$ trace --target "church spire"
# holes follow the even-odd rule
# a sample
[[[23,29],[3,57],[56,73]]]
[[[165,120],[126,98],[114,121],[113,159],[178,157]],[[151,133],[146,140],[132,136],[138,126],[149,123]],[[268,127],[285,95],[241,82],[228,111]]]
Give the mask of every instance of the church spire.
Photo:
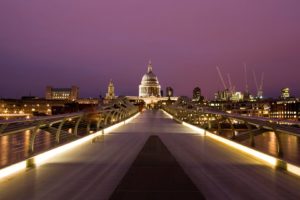
[[[152,72],[152,65],[151,58],[148,63],[148,73]]]
[[[106,99],[109,100],[115,99],[114,85],[112,80],[111,78],[108,86],[108,90],[106,94]]]

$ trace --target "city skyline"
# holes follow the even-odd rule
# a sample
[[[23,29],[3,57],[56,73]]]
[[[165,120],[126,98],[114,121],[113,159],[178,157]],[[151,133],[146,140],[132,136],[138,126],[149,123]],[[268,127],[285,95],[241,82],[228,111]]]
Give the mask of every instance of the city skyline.
[[[135,0],[0,0],[0,189],[0,199],[49,200],[79,199],[90,200],[161,200],[170,199],[175,200],[272,199],[300,199],[300,49],[300,0],[153,0],[149,1]]]
[[[107,91],[107,88],[111,79],[112,80],[117,83],[121,81],[119,81],[112,78],[109,78],[107,82],[100,86],[94,91],[89,92],[81,88],[79,84],[73,83],[68,84],[67,82],[62,85],[54,84],[49,84],[45,86],[38,85],[38,90],[33,92],[30,88],[24,89],[25,93],[18,94],[10,96],[4,96],[0,94],[0,98],[19,98],[23,96],[36,96],[41,98],[45,98],[45,87],[50,86],[56,88],[68,88],[72,86],[78,86],[80,90],[79,97],[84,98],[97,98],[101,96],[104,97]],[[167,87],[173,88],[175,96],[187,96],[192,97],[192,90],[197,87],[201,87],[202,94],[204,90],[205,98],[212,100],[217,91],[223,91],[224,88],[220,79],[216,73],[216,78],[219,85],[218,89],[211,94],[205,94],[205,92],[208,89],[199,85],[195,85],[190,88],[189,87],[189,91],[185,91],[181,94],[177,93],[175,88],[171,85],[165,85],[160,89],[164,92],[162,93],[165,94]],[[126,90],[130,92],[121,91],[117,86],[116,91],[116,95],[121,96],[138,96],[138,86],[140,82],[142,75],[138,78],[138,84],[132,88],[119,86],[126,91]],[[259,82],[261,74],[257,74],[257,72],[248,70],[248,87],[251,95],[256,96],[257,92],[253,75],[254,72],[258,77]],[[291,89],[291,95],[297,97],[298,91],[285,85],[285,86],[280,88],[271,94],[271,92],[264,90],[263,92],[270,95],[264,95],[264,98],[276,98],[280,97],[281,93],[280,93],[282,89],[287,88],[287,87]],[[236,87],[236,91],[245,92],[245,82],[242,82],[242,86],[238,86],[234,85],[232,86]],[[222,73],[226,86],[229,87],[229,84],[227,78],[228,73]],[[239,69],[244,71],[244,68]],[[162,80],[163,83],[167,81]],[[243,75],[243,72],[240,73]],[[241,80],[244,81],[246,80]]]
[[[41,1],[14,1],[2,0],[0,4],[0,22],[2,29],[0,36],[0,64],[1,68],[0,97],[7,98],[17,98],[30,93],[37,96],[44,96],[45,86],[50,85],[57,87],[68,87],[74,84],[80,88],[80,97],[96,97],[100,94],[105,95],[109,80],[113,79],[117,95],[137,95],[141,77],[145,73],[148,60],[152,59],[155,72],[159,79],[164,93],[167,86],[171,86],[174,90],[175,95],[186,95],[191,96],[193,88],[199,86],[202,90],[204,96],[211,99],[216,91],[223,89],[215,67],[219,65],[224,75],[231,74],[232,81],[239,91],[243,91],[245,87],[244,80],[244,68],[243,63],[247,63],[250,91],[255,94],[255,86],[253,82],[252,69],[258,74],[265,72],[265,83],[264,92],[266,97],[280,97],[280,88],[290,87],[292,96],[300,96],[298,77],[300,61],[298,54],[300,50],[300,28],[298,21],[300,14],[297,9],[300,5],[299,1],[244,1],[230,0],[226,1],[206,0],[200,2],[192,0],[186,1],[161,1],[141,2],[136,0],[118,1],[93,1],[70,0],[45,2]]]

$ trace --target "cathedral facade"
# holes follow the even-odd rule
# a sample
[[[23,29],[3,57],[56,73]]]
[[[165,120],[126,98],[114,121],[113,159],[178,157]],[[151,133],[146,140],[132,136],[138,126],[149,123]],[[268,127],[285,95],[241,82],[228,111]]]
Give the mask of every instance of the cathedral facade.
[[[157,76],[153,73],[153,70],[151,61],[149,61],[147,68],[147,72],[142,78],[141,84],[139,86],[139,97],[161,97],[161,87],[158,80]]]

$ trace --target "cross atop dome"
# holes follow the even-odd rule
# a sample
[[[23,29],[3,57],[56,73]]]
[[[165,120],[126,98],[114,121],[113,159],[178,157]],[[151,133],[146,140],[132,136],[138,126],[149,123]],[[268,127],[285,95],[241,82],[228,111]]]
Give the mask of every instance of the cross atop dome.
[[[152,65],[151,58],[148,63],[148,73],[152,72]]]

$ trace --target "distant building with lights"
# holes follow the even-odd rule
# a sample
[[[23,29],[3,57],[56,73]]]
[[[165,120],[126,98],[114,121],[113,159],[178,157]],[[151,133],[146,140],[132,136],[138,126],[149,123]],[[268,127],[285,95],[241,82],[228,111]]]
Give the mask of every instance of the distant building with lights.
[[[193,90],[192,99],[192,101],[197,102],[201,102],[205,99],[204,98],[201,93],[201,89],[199,87],[195,87]]]
[[[281,96],[277,99],[257,99],[254,101],[214,101],[209,101],[209,106],[229,113],[238,114],[245,116],[254,116],[274,118],[279,119],[284,119],[300,121],[300,103],[299,99],[291,96],[289,88],[283,88],[281,91]]]
[[[275,101],[271,103],[271,110],[270,117],[272,118],[287,119],[294,120],[298,121],[300,118],[300,102],[295,99],[291,99],[289,100],[281,100]]]
[[[91,98],[85,98],[79,99],[75,101],[65,100],[52,100],[42,99],[35,97],[24,97],[21,99],[0,99],[0,119],[22,118],[28,116],[38,116],[51,115],[75,112],[88,108],[97,107],[99,103],[99,99]]]
[[[112,81],[113,80],[110,80],[107,91],[105,99],[107,100],[111,100],[116,98],[115,94],[115,90],[114,85]]]
[[[281,95],[279,99],[271,103],[271,110],[270,117],[273,118],[286,119],[295,120],[299,120],[300,118],[300,104],[299,99],[296,98],[291,96],[290,93],[290,89],[288,88],[283,88],[281,91]]]
[[[173,97],[174,95],[174,91],[172,87],[167,87],[166,90],[166,96],[169,97]]]
[[[229,91],[227,88],[226,90],[220,91],[219,90],[216,94],[215,92],[215,101],[224,102],[224,101],[239,102],[244,101],[244,94],[242,92],[236,91]]]
[[[9,117],[16,116],[14,117],[29,115],[27,116],[38,115],[52,115],[53,110],[51,109],[54,107],[64,107],[67,102],[64,100],[50,100],[34,98],[35,99],[26,98],[22,98],[24,99],[0,99],[0,116],[7,118]]]
[[[283,88],[281,91],[281,97],[279,98],[283,99],[287,99],[290,98],[290,89],[288,88]]]
[[[45,98],[48,100],[67,100],[74,101],[78,99],[79,97],[79,88],[75,86],[73,86],[70,88],[54,88],[50,86],[47,86],[46,89],[46,93]]]

